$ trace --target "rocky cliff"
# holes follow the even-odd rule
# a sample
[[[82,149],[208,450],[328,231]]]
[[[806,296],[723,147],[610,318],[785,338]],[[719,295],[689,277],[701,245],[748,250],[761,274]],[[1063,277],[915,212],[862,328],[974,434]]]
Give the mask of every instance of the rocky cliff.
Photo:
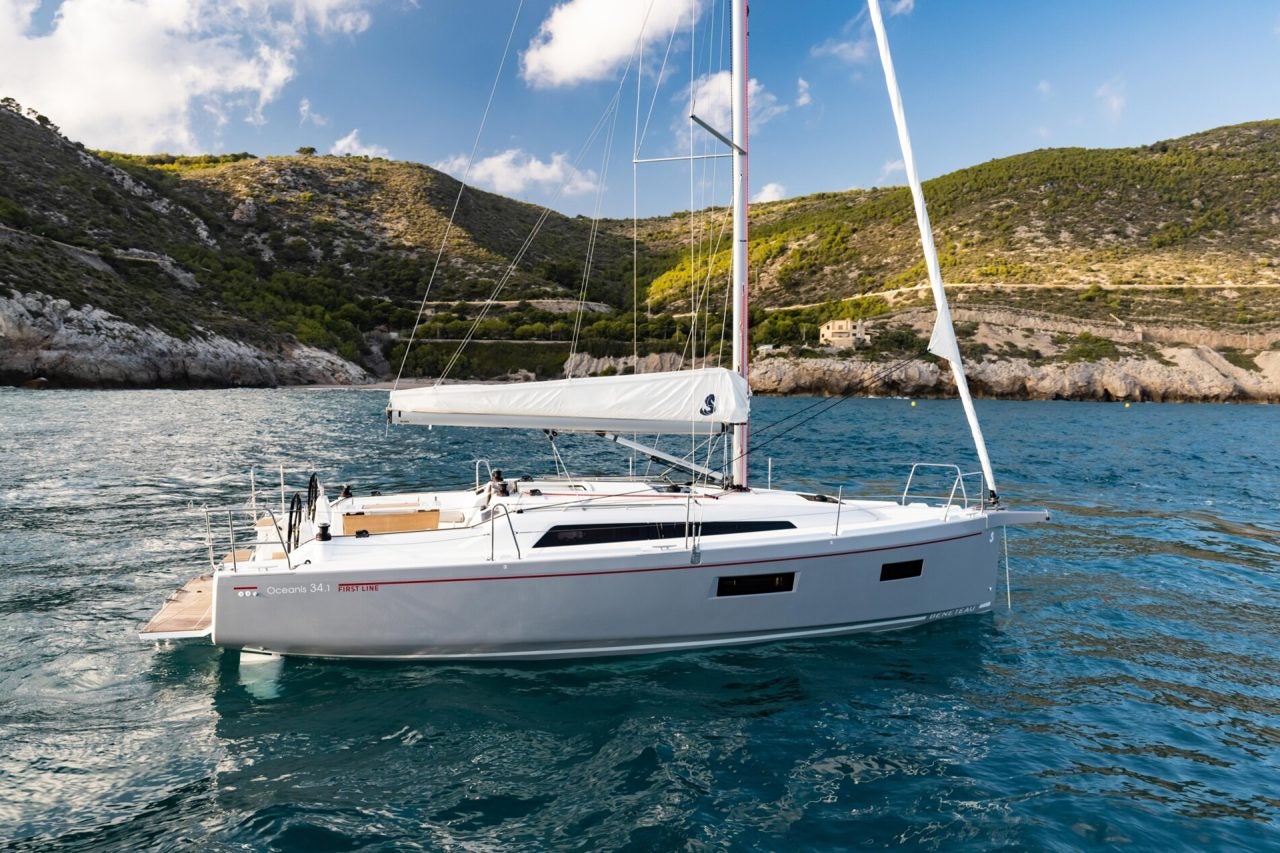
[[[1206,402],[1280,402],[1280,351],[1265,352],[1255,357],[1256,370],[1231,364],[1212,348],[1198,346],[1161,347],[1153,357],[1124,357],[1093,362],[1037,363],[1021,358],[989,358],[967,365],[968,381],[974,396],[1011,399],[1055,399]],[[751,382],[754,393],[776,395],[845,395],[946,397],[955,396],[955,384],[948,367],[933,360],[868,361],[857,358],[804,358],[777,356],[756,360],[751,367]],[[577,375],[630,372],[637,368],[633,358],[596,358],[578,355],[567,366]],[[673,353],[645,355],[639,361],[639,372],[677,368],[681,360]]]
[[[286,345],[272,351],[195,328],[191,337],[184,340],[151,327],[139,327],[92,306],[76,307],[69,302],[40,293],[13,292],[0,298],[0,383],[21,385],[106,388],[111,387],[218,387],[305,384],[352,384],[370,381],[365,371],[331,353],[301,344]]]
[[[1016,399],[1058,399],[1204,402],[1225,401],[1280,402],[1280,353],[1266,353],[1256,359],[1260,370],[1255,372],[1228,364],[1216,351],[1201,347],[1162,349],[1166,362],[1134,357],[1096,362],[1033,364],[1023,359],[978,362],[967,367],[969,384],[975,396]],[[751,374],[756,393],[779,394],[954,396],[955,386],[949,370],[934,362],[912,362],[891,371],[882,363],[835,359],[772,358],[754,363]]]

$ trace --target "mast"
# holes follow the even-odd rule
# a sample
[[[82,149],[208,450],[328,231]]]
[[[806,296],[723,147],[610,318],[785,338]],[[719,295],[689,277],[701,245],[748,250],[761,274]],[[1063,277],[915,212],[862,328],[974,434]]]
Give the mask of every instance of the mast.
[[[747,119],[747,0],[734,0],[732,15],[732,153],[733,187],[732,306],[732,369],[746,380],[749,372],[748,291],[747,250],[748,246]],[[747,484],[749,425],[744,423],[733,426],[731,454],[732,462],[731,480],[733,485],[745,489]]]
[[[992,502],[998,502],[996,485],[990,460],[968,386],[945,292],[922,188],[915,165],[900,92],[896,78],[878,0],[868,0],[868,7],[878,46],[903,157],[904,166],[913,200],[927,269],[937,311],[937,317],[928,350],[949,362],[968,422]]]

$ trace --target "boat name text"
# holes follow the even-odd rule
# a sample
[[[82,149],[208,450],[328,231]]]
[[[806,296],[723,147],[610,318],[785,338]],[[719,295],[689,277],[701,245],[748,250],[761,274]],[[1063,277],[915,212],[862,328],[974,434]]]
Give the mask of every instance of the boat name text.
[[[971,605],[965,607],[955,608],[937,612],[930,614],[926,617],[926,621],[941,619],[971,613],[979,609],[979,605]]]
[[[302,584],[291,586],[268,586],[264,587],[266,595],[270,596],[289,595],[296,595],[314,593],[329,592],[333,588],[328,583],[318,583]]]

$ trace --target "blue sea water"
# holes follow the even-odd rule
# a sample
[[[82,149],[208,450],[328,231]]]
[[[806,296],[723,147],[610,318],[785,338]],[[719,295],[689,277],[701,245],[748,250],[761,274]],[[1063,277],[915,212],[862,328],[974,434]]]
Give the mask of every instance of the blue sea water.
[[[242,667],[238,654],[198,643],[160,647],[137,641],[136,630],[205,559],[198,505],[240,501],[251,465],[263,480],[282,462],[300,487],[308,470],[361,491],[470,481],[477,454],[514,474],[551,469],[545,439],[518,434],[384,428],[379,392],[301,389],[260,391],[0,392],[0,848],[10,850],[864,850],[1280,849],[1280,407],[978,401],[1002,493],[1011,504],[1049,508],[1053,523],[1010,533],[1012,608],[891,634],[587,663],[463,666],[294,660]],[[911,461],[976,463],[957,402],[852,399],[763,448],[753,463],[761,480],[772,457],[774,484],[881,494],[900,488]],[[615,455],[597,440],[562,438],[569,467],[585,474]],[[814,403],[814,399],[756,399],[758,428]]]

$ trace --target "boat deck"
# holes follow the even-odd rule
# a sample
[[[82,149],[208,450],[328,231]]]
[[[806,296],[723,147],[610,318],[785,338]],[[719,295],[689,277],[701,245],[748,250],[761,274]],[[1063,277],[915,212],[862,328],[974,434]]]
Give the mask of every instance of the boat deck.
[[[189,580],[183,587],[172,594],[161,609],[138,634],[141,639],[168,639],[191,638],[208,636],[212,629],[213,584],[211,575],[200,575]]]

